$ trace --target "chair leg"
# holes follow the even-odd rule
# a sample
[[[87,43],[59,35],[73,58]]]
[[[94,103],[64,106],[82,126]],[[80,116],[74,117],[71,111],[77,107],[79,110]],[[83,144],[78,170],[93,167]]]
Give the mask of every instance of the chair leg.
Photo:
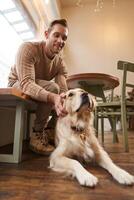
[[[122,128],[124,140],[125,152],[129,152],[128,137],[127,126],[127,122],[126,107],[124,103],[121,105],[121,114]]]
[[[96,136],[98,139],[98,133],[99,129],[98,131],[99,125],[98,127],[99,119],[97,115],[96,127]]]
[[[102,143],[104,143],[104,119],[102,115],[101,120],[101,135]]]
[[[112,129],[113,133],[113,143],[118,143],[119,141],[116,129],[116,117],[114,116],[112,119],[113,123],[112,127],[113,125],[113,131]]]
[[[95,131],[96,134],[97,139],[98,137],[98,122],[99,118],[98,117],[97,109],[96,107],[94,114],[95,118],[94,119],[94,125],[96,132]]]

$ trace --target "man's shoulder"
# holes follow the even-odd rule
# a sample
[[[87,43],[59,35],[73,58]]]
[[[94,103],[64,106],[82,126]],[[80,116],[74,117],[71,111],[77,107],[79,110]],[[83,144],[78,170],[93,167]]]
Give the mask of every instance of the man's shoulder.
[[[38,55],[42,48],[42,42],[41,41],[37,42],[32,42],[34,41],[30,42],[32,41],[28,42],[30,41],[26,42],[25,42],[21,44],[18,50],[18,54],[20,51],[20,53],[25,52],[26,53],[27,52],[31,52],[29,53],[35,56],[39,56]]]
[[[23,43],[19,46],[22,47],[26,47],[37,48],[41,46],[42,42],[43,41],[38,41],[36,42],[32,41],[28,41]]]
[[[36,48],[33,42],[24,42],[19,46],[18,50],[20,51],[24,51],[22,50],[27,51],[28,51],[31,50],[29,51],[33,50],[33,52],[35,48]]]

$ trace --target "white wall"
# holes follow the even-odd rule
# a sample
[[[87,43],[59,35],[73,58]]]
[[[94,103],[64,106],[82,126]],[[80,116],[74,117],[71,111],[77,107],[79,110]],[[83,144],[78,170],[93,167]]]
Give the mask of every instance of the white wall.
[[[112,0],[104,1],[104,5],[100,12],[94,12],[96,1],[94,1],[81,7],[64,7],[62,10],[61,15],[68,20],[69,28],[69,36],[67,44],[65,51],[65,60],[68,66],[69,74],[79,73],[86,72],[95,72],[106,73],[120,77],[120,71],[117,71],[117,67],[116,64],[119,59],[123,60],[130,61],[134,62],[134,11],[133,13],[134,5],[134,0],[117,0],[114,9],[112,5]],[[131,82],[134,77],[131,76]]]

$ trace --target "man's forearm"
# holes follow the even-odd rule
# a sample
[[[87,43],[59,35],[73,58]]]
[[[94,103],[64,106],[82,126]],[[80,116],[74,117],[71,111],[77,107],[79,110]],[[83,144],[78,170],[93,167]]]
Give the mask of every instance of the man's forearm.
[[[55,79],[55,82],[59,85],[60,89],[60,93],[65,92],[69,89],[68,88],[65,76],[63,75],[57,75]]]

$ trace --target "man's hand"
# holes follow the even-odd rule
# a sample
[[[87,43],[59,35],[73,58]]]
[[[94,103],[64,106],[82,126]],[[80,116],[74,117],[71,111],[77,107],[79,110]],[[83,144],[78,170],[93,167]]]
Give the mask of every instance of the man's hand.
[[[56,95],[55,98],[54,104],[56,112],[58,116],[62,116],[62,117],[66,115],[67,113],[65,109],[63,107],[63,101],[64,95],[62,94],[60,95]]]
[[[63,107],[63,103],[65,96],[64,92],[63,94],[62,92],[60,95],[52,93],[50,93],[48,97],[48,102],[55,104],[54,105],[54,107],[58,116],[64,117],[67,113],[67,112]]]

